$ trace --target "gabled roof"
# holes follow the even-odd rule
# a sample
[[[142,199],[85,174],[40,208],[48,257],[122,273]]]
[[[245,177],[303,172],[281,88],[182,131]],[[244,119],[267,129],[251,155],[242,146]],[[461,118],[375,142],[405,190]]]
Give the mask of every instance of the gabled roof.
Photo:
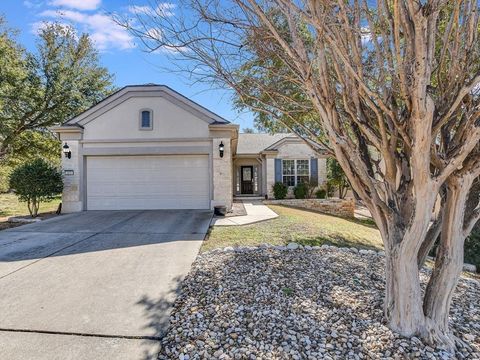
[[[277,149],[286,143],[305,143],[311,147],[318,152],[323,152],[325,149],[319,144],[309,139],[304,139],[294,134],[289,134],[289,136],[285,137],[282,138],[265,149],[267,151],[272,151],[279,150]]]
[[[165,85],[149,84],[144,85],[132,85],[126,86],[117,91],[82,113],[64,123],[64,125],[72,125],[76,124],[82,126],[93,120],[102,114],[130,98],[135,97],[163,97],[210,124],[230,124],[230,122],[223,118]]]
[[[278,134],[270,135],[272,134],[252,133],[240,133],[239,136],[237,151],[237,154],[258,154],[272,145],[283,139],[287,137],[293,137],[296,135],[285,133]]]
[[[272,134],[258,133],[240,133],[238,140],[237,154],[241,155],[258,154],[264,151],[277,151],[284,143],[306,143],[318,152],[321,153],[326,150],[321,145],[310,140],[305,140],[292,133],[283,133],[271,135]]]

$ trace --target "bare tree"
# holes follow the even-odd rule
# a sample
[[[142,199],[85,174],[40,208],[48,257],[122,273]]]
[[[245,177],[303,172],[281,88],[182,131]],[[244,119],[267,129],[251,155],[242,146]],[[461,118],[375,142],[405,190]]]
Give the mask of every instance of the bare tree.
[[[429,342],[453,350],[457,340],[449,330],[448,317],[451,300],[462,268],[464,240],[480,216],[478,189],[473,192],[472,185],[480,175],[480,53],[478,5],[475,0],[378,1],[344,0],[233,0],[226,2],[215,0],[193,0],[181,4],[174,17],[158,6],[153,12],[139,14],[135,20],[118,19],[152,51],[169,51],[180,71],[185,71],[199,80],[232,89],[241,101],[253,110],[267,115],[303,137],[323,144],[338,160],[352,187],[371,212],[383,238],[386,254],[386,280],[385,313],[390,328],[406,336],[418,335]],[[439,246],[432,275],[424,295],[420,287],[419,271],[426,254],[440,233]],[[440,197],[444,200],[442,210],[431,227],[433,207]],[[466,210],[467,198],[472,199],[477,205]]]

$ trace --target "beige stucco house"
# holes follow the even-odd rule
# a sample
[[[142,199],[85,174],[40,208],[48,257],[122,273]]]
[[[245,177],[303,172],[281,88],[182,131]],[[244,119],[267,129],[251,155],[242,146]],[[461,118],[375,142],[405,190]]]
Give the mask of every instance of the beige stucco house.
[[[157,209],[211,209],[218,204],[231,208],[234,196],[272,196],[272,187],[275,181],[282,181],[291,187],[307,178],[322,184],[325,180],[325,155],[320,148],[308,145],[301,139],[291,134],[239,134],[238,127],[166,86],[156,85],[126,86],[83,113],[54,129],[59,134],[63,148],[62,165],[64,177],[63,213],[90,210]]]

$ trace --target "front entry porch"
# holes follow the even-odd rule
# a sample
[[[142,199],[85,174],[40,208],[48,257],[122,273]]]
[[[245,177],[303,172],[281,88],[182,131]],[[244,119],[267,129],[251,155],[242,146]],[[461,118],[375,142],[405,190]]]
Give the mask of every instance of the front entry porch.
[[[233,164],[233,180],[234,196],[239,198],[242,197],[262,197],[263,194],[262,189],[262,175],[263,163],[261,158],[235,158]]]

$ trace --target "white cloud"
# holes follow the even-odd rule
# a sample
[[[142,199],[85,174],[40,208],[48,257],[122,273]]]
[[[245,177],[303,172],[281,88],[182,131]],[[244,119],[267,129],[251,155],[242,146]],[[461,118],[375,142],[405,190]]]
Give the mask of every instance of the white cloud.
[[[61,6],[79,10],[93,10],[97,9],[100,5],[101,4],[101,0],[51,0],[48,5],[57,6]]]
[[[150,28],[150,29],[146,31],[147,36],[151,38],[153,40],[161,41],[163,37],[163,36],[160,30],[156,28]]]
[[[37,34],[44,28],[50,24],[51,24],[51,22],[45,21],[38,21],[40,22],[35,22],[31,24],[31,32],[36,35]]]
[[[31,9],[35,9],[41,7],[43,5],[43,1],[28,0],[24,0],[26,1],[23,1],[23,5],[28,8]]]
[[[172,16],[174,15],[173,10],[176,4],[164,2],[166,3],[160,3],[154,8],[150,6],[146,5],[132,5],[127,8],[130,13],[137,15],[154,15],[166,17]]]
[[[145,38],[146,42],[150,44],[152,48],[157,47],[162,40],[163,35],[160,29],[156,28],[151,28],[146,31]],[[174,53],[185,52],[189,50],[185,47],[179,46],[175,46],[163,45],[155,50],[150,52],[154,54],[169,53]]]
[[[154,10],[149,6],[132,5],[127,7],[128,11],[133,14],[149,14]]]
[[[86,32],[90,34],[91,38],[94,42],[99,50],[105,50],[113,48],[123,50],[131,49],[135,47],[133,37],[123,28],[113,21],[110,16],[100,13],[90,14],[72,10],[61,10],[57,11],[53,10],[46,10],[39,14],[39,16],[49,19],[53,19],[57,21],[69,22],[82,32]]]

